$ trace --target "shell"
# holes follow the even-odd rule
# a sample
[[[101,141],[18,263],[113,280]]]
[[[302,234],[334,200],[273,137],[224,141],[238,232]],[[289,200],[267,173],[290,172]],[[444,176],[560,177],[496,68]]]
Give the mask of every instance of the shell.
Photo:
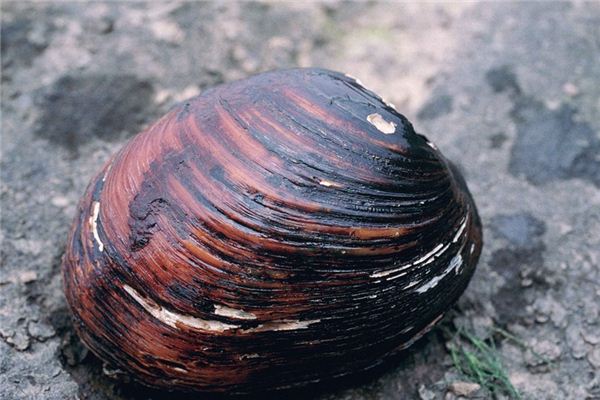
[[[439,321],[466,288],[481,251],[481,227],[476,207],[461,176],[425,137],[416,133],[406,118],[351,77],[322,69],[296,69],[271,72],[216,87],[178,106],[126,144],[92,180],[80,204],[63,261],[64,287],[79,336],[98,357],[129,373],[145,385],[182,390],[246,393],[299,386],[366,370],[413,343]]]

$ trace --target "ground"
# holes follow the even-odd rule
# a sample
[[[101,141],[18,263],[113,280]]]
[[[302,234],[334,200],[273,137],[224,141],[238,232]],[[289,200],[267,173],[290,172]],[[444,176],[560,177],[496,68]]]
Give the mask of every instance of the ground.
[[[100,165],[130,137],[177,103],[216,84],[278,67],[319,66],[349,73],[391,102],[461,168],[477,203],[484,226],[485,243],[478,269],[467,291],[442,325],[380,371],[363,378],[295,395],[325,399],[453,399],[467,389],[461,382],[470,380],[456,369],[451,359],[449,330],[465,329],[483,340],[496,337],[498,356],[513,386],[527,399],[600,399],[600,2],[571,2],[417,4],[328,2],[324,3],[145,3],[2,2],[2,105],[0,323],[0,399],[137,399],[173,397],[109,378],[110,371],[83,347],[73,332],[61,286],[60,262],[77,200]],[[497,328],[510,332],[518,341],[497,335]],[[470,395],[484,399],[492,394],[481,389]]]

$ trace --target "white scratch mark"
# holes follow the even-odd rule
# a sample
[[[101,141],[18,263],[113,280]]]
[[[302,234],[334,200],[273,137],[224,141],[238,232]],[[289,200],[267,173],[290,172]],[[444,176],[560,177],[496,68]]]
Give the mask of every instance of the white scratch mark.
[[[343,186],[337,183],[325,180],[320,180],[319,184],[326,187],[331,187],[340,188]]]
[[[431,257],[433,257],[438,251],[439,250],[444,247],[444,243],[440,243],[432,250],[414,262],[413,264],[418,264],[424,261],[425,261]]]
[[[400,333],[403,334],[407,333],[414,328],[413,327],[412,325],[410,326],[409,326],[401,330]]]
[[[378,113],[374,113],[367,116],[367,121],[376,127],[380,131],[385,134],[394,134],[396,130],[396,123],[387,121]]]
[[[112,167],[112,161],[108,166],[103,176],[102,181],[103,182],[105,182],[108,174]]]
[[[176,313],[163,308],[151,300],[144,298],[141,294],[131,287],[127,285],[123,285],[123,289],[139,304],[149,313],[155,318],[165,324],[174,328],[179,328],[179,325],[183,325],[195,329],[213,332],[222,332],[233,329],[239,328],[239,326],[216,321],[205,320],[195,317]]]
[[[443,247],[443,244],[439,244],[431,251],[422,257],[417,260],[413,262],[399,267],[391,270],[377,272],[370,275],[370,277],[375,278],[385,277],[397,272],[400,272],[410,267],[420,263],[433,256],[439,249]],[[389,278],[386,280],[394,279],[396,278]],[[398,276],[405,275],[403,274]]]
[[[467,225],[468,220],[468,216],[466,216],[463,220],[461,225],[458,231],[452,241],[454,243],[456,243],[464,231]]]
[[[222,316],[232,318],[248,320],[253,320],[257,318],[255,314],[242,310],[236,309],[221,305],[214,305],[215,309],[214,314]]]
[[[173,367],[173,370],[177,371],[181,373],[186,373],[187,375],[188,371],[188,370],[181,368],[177,367]]]
[[[439,275],[433,278],[428,282],[417,289],[416,290],[417,293],[424,293],[429,290],[433,288],[447,275],[454,270],[457,275],[459,269],[463,262],[461,253],[462,251],[462,247],[456,256],[452,258],[450,262],[444,271]]]
[[[256,326],[258,327],[243,330],[243,332],[248,333],[272,331],[286,331],[291,330],[306,329],[310,326],[319,322],[320,322],[320,318],[316,320],[309,320],[305,321],[295,320],[281,320],[269,322]]]
[[[103,243],[102,242],[99,237],[99,235],[97,229],[97,220],[99,215],[100,207],[100,202],[96,201],[94,202],[93,203],[93,207],[92,214],[89,219],[90,227],[91,227],[94,238],[97,242],[99,251],[102,252],[104,247]]]
[[[420,282],[417,280],[413,281],[412,281],[407,285],[402,289],[408,289],[417,285]]]
[[[442,313],[431,322],[424,328],[418,332],[410,339],[406,342],[397,347],[396,350],[402,350],[407,348],[411,346],[411,345],[422,337],[433,328],[434,325],[441,320],[444,314]]]
[[[386,277],[395,273],[400,272],[403,273],[386,278],[386,281],[391,281],[407,274],[408,272],[403,272],[404,271],[409,268],[420,264],[427,265],[432,262],[438,257],[440,256],[450,248],[452,244],[457,242],[463,233],[468,223],[468,215],[464,217],[458,230],[451,242],[445,245],[441,243],[437,245],[430,251],[416,260],[412,262],[393,269],[381,271],[370,274],[370,278],[377,278]],[[474,243],[471,247],[471,254],[474,248]],[[411,287],[410,285],[406,287]]]
[[[239,358],[239,360],[251,359],[258,358],[261,356],[259,354],[255,353],[252,353],[248,354],[243,354],[237,358]]]

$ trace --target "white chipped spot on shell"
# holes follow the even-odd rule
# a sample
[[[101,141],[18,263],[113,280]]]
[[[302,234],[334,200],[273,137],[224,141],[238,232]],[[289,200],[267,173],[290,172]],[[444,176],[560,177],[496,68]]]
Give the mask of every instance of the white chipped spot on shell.
[[[394,134],[396,130],[396,123],[385,120],[379,113],[373,113],[367,116],[367,121],[377,128],[381,132],[385,134]]]
[[[242,310],[236,309],[221,305],[214,305],[215,309],[214,313],[217,315],[232,318],[248,320],[253,320],[257,318],[255,314]]]
[[[131,287],[127,285],[123,285],[123,289],[139,304],[149,313],[155,318],[165,324],[174,328],[179,328],[179,325],[183,325],[195,329],[213,332],[222,332],[233,329],[239,328],[239,326],[216,321],[206,320],[191,316],[173,312],[162,307],[151,300],[144,298],[141,294]]]
[[[387,99],[382,98],[382,100],[384,103],[385,104],[389,107],[396,111],[397,111],[396,107],[393,103],[386,100]]]
[[[360,85],[364,87],[364,84],[360,81],[361,80],[351,75],[346,73],[345,76],[353,80]]]
[[[100,239],[97,228],[98,228],[97,220],[99,215],[100,209],[100,202],[94,201],[92,207],[92,214],[89,219],[90,226],[94,238],[98,244],[98,248],[101,253],[104,247],[103,243]]]
[[[428,146],[437,151],[439,150],[437,146],[432,142],[431,143],[428,139],[426,142]]]

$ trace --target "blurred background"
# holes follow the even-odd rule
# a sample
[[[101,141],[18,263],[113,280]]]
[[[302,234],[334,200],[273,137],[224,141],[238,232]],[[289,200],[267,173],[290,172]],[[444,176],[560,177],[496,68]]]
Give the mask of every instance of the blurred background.
[[[507,3],[270,2],[43,2],[3,1],[1,7],[1,157],[0,390],[1,399],[137,399],[173,397],[109,379],[110,371],[81,345],[72,328],[61,288],[60,261],[76,204],[93,174],[127,140],[174,105],[214,85],[275,68],[315,65],[348,73],[391,102],[460,167],[477,202],[484,225],[485,244],[478,270],[465,295],[442,324],[385,369],[362,379],[295,395],[302,398],[343,399],[453,399],[457,398],[600,399],[600,1]]]

